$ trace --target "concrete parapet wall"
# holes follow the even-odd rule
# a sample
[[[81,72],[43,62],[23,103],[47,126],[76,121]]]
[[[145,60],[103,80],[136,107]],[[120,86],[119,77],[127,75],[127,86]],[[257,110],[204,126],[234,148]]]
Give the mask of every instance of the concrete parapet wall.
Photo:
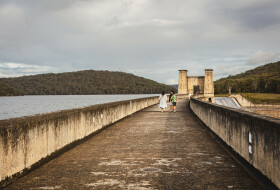
[[[191,97],[190,106],[193,112],[199,117],[202,122],[206,125],[224,141],[228,145],[235,151],[263,174],[269,178],[279,189],[280,187],[280,120],[266,117],[240,110],[233,109],[205,102],[192,98]]]
[[[278,104],[255,104],[250,101],[246,98],[239,94],[233,94],[229,96],[232,97],[236,99],[239,104],[243,107],[260,107],[265,108],[263,107],[268,108],[280,108],[280,105]]]
[[[13,177],[29,169],[41,160],[46,158],[70,144],[78,141],[111,124],[123,118],[149,106],[158,103],[158,97],[150,97],[148,98],[144,98],[105,104],[76,109],[62,111],[39,115],[0,121],[0,188],[4,181],[8,181]]]

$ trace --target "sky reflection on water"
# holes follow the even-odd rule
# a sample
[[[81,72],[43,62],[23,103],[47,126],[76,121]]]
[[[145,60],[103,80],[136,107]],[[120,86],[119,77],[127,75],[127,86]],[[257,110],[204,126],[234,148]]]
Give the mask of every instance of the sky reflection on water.
[[[132,99],[145,97],[156,96],[152,94],[133,94],[131,95],[47,95],[25,96],[4,97],[0,97],[0,120],[19,117],[45,113],[57,111],[82,107],[93,105],[119,101]]]

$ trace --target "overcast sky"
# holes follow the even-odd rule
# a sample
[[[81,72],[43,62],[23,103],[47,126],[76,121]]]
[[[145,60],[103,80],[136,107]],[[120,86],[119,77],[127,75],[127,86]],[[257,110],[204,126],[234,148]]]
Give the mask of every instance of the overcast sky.
[[[263,64],[280,60],[280,0],[152,0],[0,0],[0,77],[9,77],[33,74],[55,72],[53,73],[92,69],[99,70],[124,71],[168,84],[178,83],[178,69],[189,69],[189,75],[204,75],[204,69],[210,68],[214,69],[214,78],[218,79],[232,74],[236,74]]]

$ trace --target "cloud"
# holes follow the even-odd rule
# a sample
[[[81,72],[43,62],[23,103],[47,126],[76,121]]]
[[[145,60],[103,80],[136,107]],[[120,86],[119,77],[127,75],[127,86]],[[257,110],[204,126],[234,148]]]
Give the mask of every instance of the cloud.
[[[161,82],[177,81],[179,69],[188,69],[191,75],[204,75],[204,68],[214,68],[214,74],[216,78],[253,66],[256,61],[246,61],[252,56],[252,52],[263,50],[269,54],[269,52],[280,52],[280,0],[239,0],[233,1],[215,0],[211,1],[205,0],[196,1],[186,0],[121,0],[117,1],[109,0],[47,0],[23,0],[1,0],[0,5],[0,63],[18,63],[37,67],[22,68],[18,67],[1,69],[2,76],[16,76],[26,74],[34,74],[42,72],[61,72],[91,69],[98,70],[117,70],[129,72]],[[262,59],[258,59],[258,66]]]
[[[273,53],[267,52],[260,50],[258,52],[257,50],[247,62],[248,65],[252,65],[256,66],[265,64],[266,63],[270,63],[275,62],[280,60],[280,53]]]
[[[56,70],[50,67],[46,66],[29,65],[20,63],[0,63],[0,77],[15,77],[23,75],[29,75],[43,73],[47,73],[51,71],[52,71]]]
[[[174,79],[169,79],[164,82],[169,85],[178,84],[178,80]]]
[[[224,1],[216,1],[219,3],[212,3],[209,8],[216,19],[220,22],[222,22],[228,25],[233,25],[236,29],[240,29],[244,31],[249,30],[252,32],[252,30],[258,30],[274,25],[280,25],[280,20],[279,22],[280,16],[279,12],[280,8],[280,4],[278,0],[268,0],[266,1],[262,0],[232,1]]]

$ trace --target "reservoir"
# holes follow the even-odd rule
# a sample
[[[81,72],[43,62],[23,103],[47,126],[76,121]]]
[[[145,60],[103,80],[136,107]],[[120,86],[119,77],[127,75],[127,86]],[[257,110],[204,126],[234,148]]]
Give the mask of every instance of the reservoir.
[[[94,105],[120,101],[146,97],[157,96],[157,94],[131,94],[129,95],[48,95],[20,96],[0,97],[0,120],[20,117],[51,112],[62,110],[77,108],[89,106]]]

